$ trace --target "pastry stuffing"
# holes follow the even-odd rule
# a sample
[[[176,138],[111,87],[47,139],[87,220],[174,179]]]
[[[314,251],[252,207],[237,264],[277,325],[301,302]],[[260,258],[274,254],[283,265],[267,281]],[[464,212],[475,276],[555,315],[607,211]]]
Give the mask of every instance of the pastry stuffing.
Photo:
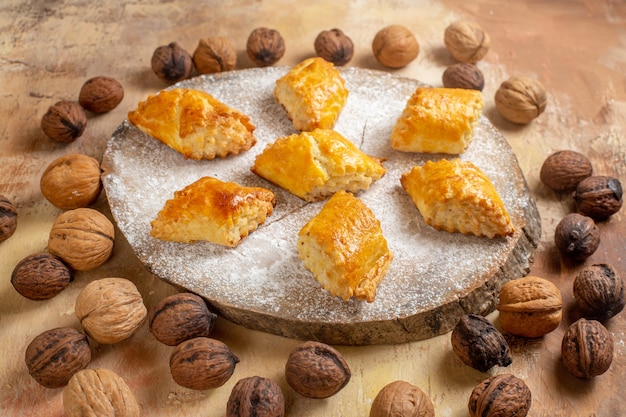
[[[284,109],[296,129],[302,131],[310,131],[317,128],[326,129],[332,129],[345,105],[348,95],[348,91],[345,86],[345,82],[340,73],[333,64],[319,57],[313,57],[305,60],[291,69],[288,73],[276,81],[274,92],[275,99]]]
[[[230,247],[235,247],[247,236],[265,222],[266,218],[272,214],[275,201],[275,196],[271,191],[260,187],[247,187],[231,182],[226,182],[210,177],[202,177],[197,181],[174,193],[174,198],[167,201],[164,207],[158,214],[156,219],[151,222],[151,236],[163,240],[176,242],[191,243],[202,240]]]
[[[463,162],[457,158],[452,160],[443,159],[436,162],[428,161],[422,166],[416,166],[410,172],[403,174],[400,181],[403,188],[409,195],[427,224],[439,230],[484,236],[491,238],[508,236],[514,234],[514,227],[500,197],[491,181],[480,169],[470,162]]]
[[[393,149],[406,152],[429,153],[461,154],[466,150],[473,138],[473,130],[481,116],[484,105],[481,92],[476,90],[453,88],[434,88],[420,87],[412,95],[407,102],[404,110],[394,126],[391,136],[391,145]]]
[[[315,201],[322,200],[340,190],[355,192],[368,189],[371,184],[382,177],[386,171],[380,159],[366,155],[355,145],[336,131],[317,129],[311,132],[303,132],[279,138],[256,157],[251,171],[306,201]]]
[[[323,288],[334,296],[340,297],[346,301],[353,297],[359,300],[374,301],[378,285],[386,274],[393,258],[382,231],[380,223],[369,208],[360,200],[349,192],[339,191],[328,200],[318,214],[314,217],[300,230],[297,246],[299,257]]]
[[[128,113],[128,120],[144,132],[177,151],[187,158],[195,160],[221,158],[246,151],[256,144],[256,138],[253,133],[255,129],[248,116],[230,107],[203,91],[179,88],[164,90],[156,95],[151,95],[144,101],[139,103],[137,109]]]

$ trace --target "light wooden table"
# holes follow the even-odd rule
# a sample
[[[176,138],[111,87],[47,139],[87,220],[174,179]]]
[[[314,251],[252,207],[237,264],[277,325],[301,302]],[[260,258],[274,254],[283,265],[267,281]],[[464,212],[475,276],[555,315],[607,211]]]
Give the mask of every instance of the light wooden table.
[[[606,324],[616,340],[614,360],[609,372],[589,382],[570,377],[560,365],[560,342],[565,329],[575,318],[571,285],[578,270],[584,265],[608,261],[626,276],[624,210],[600,225],[603,240],[598,251],[582,265],[562,262],[553,245],[553,230],[560,219],[572,209],[569,197],[556,195],[539,182],[538,171],[546,156],[557,149],[573,149],[588,155],[598,174],[612,175],[626,182],[626,91],[623,83],[626,78],[626,3],[606,0],[558,2],[535,0],[502,3],[495,0],[459,1],[401,0],[390,2],[368,0],[299,2],[287,0],[253,0],[153,2],[145,1],[92,2],[70,1],[52,2],[5,0],[0,6],[0,71],[2,127],[0,165],[0,192],[18,205],[19,219],[17,234],[0,245],[0,414],[8,416],[62,416],[62,389],[45,389],[30,378],[23,359],[26,346],[38,333],[56,326],[79,326],[73,312],[75,297],[90,280],[108,276],[127,277],[137,284],[148,308],[176,290],[148,273],[135,258],[127,242],[119,233],[111,260],[93,272],[76,274],[74,282],[62,293],[49,301],[35,302],[21,297],[10,284],[10,275],[16,263],[29,254],[45,250],[50,225],[58,213],[39,192],[39,179],[45,166],[56,157],[75,151],[100,158],[111,133],[140,99],[165,87],[150,70],[150,58],[155,47],[175,40],[192,52],[201,36],[222,35],[233,39],[239,54],[239,69],[252,66],[245,54],[245,42],[250,31],[259,25],[278,29],[287,41],[287,52],[279,64],[292,65],[313,54],[313,40],[319,31],[339,27],[355,42],[355,55],[349,65],[383,70],[373,59],[370,47],[375,31],[389,24],[403,24],[413,31],[422,45],[418,59],[397,73],[439,86],[442,72],[452,62],[443,45],[443,31],[448,24],[462,17],[477,20],[492,36],[492,50],[479,65],[485,75],[485,115],[503,132],[516,153],[542,217],[543,235],[531,273],[551,280],[560,287],[566,304],[563,324],[555,331],[538,340],[509,339],[514,361],[510,367],[483,374],[462,364],[451,350],[449,334],[424,341],[394,345],[358,347],[338,346],[352,369],[352,380],[338,395],[325,400],[308,400],[292,392],[284,380],[283,367],[290,350],[300,342],[249,330],[219,319],[213,336],[227,343],[242,360],[230,381],[220,389],[194,392],[176,385],[169,376],[168,360],[171,349],[157,343],[145,326],[133,338],[113,346],[93,345],[92,367],[108,367],[123,376],[136,395],[145,416],[223,416],[232,385],[242,377],[260,375],[275,379],[284,389],[288,416],[343,416],[368,415],[372,399],[385,384],[401,378],[418,386],[431,396],[439,417],[466,417],[468,395],[479,382],[494,373],[510,372],[524,379],[534,395],[530,416],[587,417],[614,417],[626,414],[626,386],[622,381],[626,367],[626,317],[624,312]],[[76,99],[82,83],[95,75],[110,75],[123,83],[126,96],[118,108],[108,114],[90,118],[85,134],[71,145],[56,145],[44,136],[38,124],[47,107],[61,99]],[[525,127],[504,122],[494,109],[493,96],[499,84],[511,75],[530,75],[542,81],[549,94],[548,108],[541,117]],[[105,195],[93,207],[110,216]],[[497,325],[497,312],[489,316]]]

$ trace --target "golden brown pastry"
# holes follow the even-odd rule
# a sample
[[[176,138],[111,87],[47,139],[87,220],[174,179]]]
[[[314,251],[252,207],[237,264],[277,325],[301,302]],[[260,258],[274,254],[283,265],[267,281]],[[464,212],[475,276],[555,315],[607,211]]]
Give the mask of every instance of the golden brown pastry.
[[[257,142],[254,133],[255,127],[250,121],[248,116],[226,105],[204,91],[176,88],[169,90],[164,90],[156,95],[151,95],[144,101],[139,103],[137,109],[128,113],[128,120],[144,132],[165,144],[188,158],[196,160],[222,158],[232,154],[236,155],[251,148]]]
[[[406,152],[460,154],[466,150],[472,140],[474,127],[480,118],[484,104],[480,91],[475,90],[452,88],[434,88],[420,87],[410,97],[401,115],[394,126],[391,136],[391,145],[393,149]]]
[[[155,220],[151,222],[151,235],[156,238],[168,241],[190,243],[202,240],[230,247],[235,247],[246,237],[260,225],[272,214],[275,201],[274,194],[269,190],[259,187],[248,187],[229,182],[224,182],[211,177],[203,177],[174,194],[174,198],[167,201]]]
[[[393,258],[383,234],[380,224],[372,212],[364,203],[349,192],[339,191],[328,200],[318,214],[314,217],[300,230],[297,246],[299,257],[323,288],[332,295],[340,297],[346,301],[353,297],[359,300],[375,301],[377,287],[387,272]]]
[[[422,166],[416,166],[409,172],[402,175],[401,180],[402,187],[407,191],[426,223],[439,230],[484,236],[491,238],[512,235],[514,231],[512,223],[500,197],[491,181],[480,169],[470,162],[462,162],[459,158],[451,160],[442,159],[436,162],[428,161]]]
[[[294,67],[286,74],[276,81],[274,92],[275,99],[286,111],[295,128],[301,131],[310,131],[317,128],[326,129],[333,128],[346,102],[348,95],[348,91],[345,86],[345,82],[340,73],[333,64],[319,57],[315,57],[304,60]]]
[[[355,192],[368,189],[371,183],[381,178],[386,171],[382,164],[381,160],[364,154],[358,147],[334,130],[317,129],[311,132],[303,132],[279,138],[274,143],[267,146],[262,153],[257,156],[251,169],[254,173],[279,186],[306,201],[315,201],[322,200],[339,190]]]

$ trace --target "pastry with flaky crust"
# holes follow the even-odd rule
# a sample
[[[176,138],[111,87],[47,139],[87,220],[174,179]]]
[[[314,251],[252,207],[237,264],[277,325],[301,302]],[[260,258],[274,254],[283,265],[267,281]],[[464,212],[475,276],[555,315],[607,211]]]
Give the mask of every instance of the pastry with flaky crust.
[[[484,104],[480,91],[475,90],[452,88],[434,88],[420,87],[412,95],[407,102],[404,110],[394,126],[391,136],[391,145],[393,149],[406,152],[429,153],[461,154],[466,150],[473,138],[474,128],[480,118]]]
[[[332,129],[345,105],[348,95],[348,91],[345,86],[345,82],[340,73],[333,64],[319,57],[313,57],[305,60],[294,67],[286,74],[277,80],[274,91],[275,100],[284,108],[296,129],[302,131],[310,131],[317,128],[326,129]]]
[[[463,162],[458,158],[451,160],[443,159],[436,162],[428,161],[422,166],[416,166],[409,172],[402,175],[401,184],[413,201],[427,224],[439,230],[484,236],[491,238],[508,236],[514,234],[514,227],[500,197],[491,181],[480,169],[470,162]]]
[[[155,220],[151,222],[151,236],[163,240],[176,242],[191,243],[202,240],[230,247],[235,247],[247,236],[265,222],[266,218],[272,214],[275,202],[275,196],[271,191],[260,187],[247,187],[231,182],[226,182],[210,177],[202,177],[197,181],[174,193],[174,198],[167,201]]]
[[[164,90],[156,95],[151,95],[144,101],[139,103],[137,109],[128,113],[128,120],[144,132],[165,144],[188,158],[195,160],[221,158],[246,151],[256,144],[255,127],[250,121],[248,116],[224,104],[206,92],[191,89],[176,88],[169,90]]]
[[[334,130],[315,129],[315,130],[278,138],[275,142],[269,145],[256,158],[251,171],[306,201],[315,201],[322,200],[340,190],[355,192],[368,189],[371,184],[382,177],[386,172],[381,160],[367,155],[350,141]]]
[[[297,246],[299,256],[305,266],[331,295],[340,297],[346,301],[353,297],[359,300],[374,301],[377,287],[389,269],[393,256],[389,249],[379,221],[368,207],[359,199],[349,192],[339,191],[328,200],[318,214],[311,219],[300,231]]]

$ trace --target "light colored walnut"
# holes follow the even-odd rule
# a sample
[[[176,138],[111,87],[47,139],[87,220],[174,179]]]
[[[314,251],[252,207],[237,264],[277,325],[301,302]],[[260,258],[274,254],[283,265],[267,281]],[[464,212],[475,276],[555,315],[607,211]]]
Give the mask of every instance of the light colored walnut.
[[[40,189],[45,198],[56,207],[67,210],[85,207],[93,203],[99,197],[102,187],[100,177],[101,171],[99,162],[95,158],[81,154],[69,154],[57,158],[48,165],[40,179]]]

